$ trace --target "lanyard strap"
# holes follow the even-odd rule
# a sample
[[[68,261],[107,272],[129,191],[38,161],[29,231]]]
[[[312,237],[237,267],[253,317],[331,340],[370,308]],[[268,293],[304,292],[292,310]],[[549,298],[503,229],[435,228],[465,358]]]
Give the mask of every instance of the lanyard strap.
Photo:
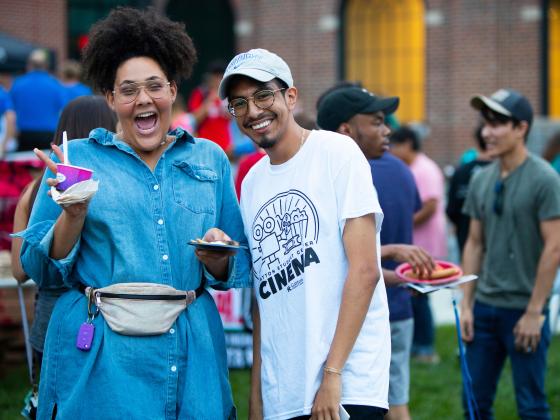
[[[462,377],[463,387],[468,408],[470,420],[475,420],[480,418],[478,408],[472,387],[472,381],[466,360],[464,347],[462,339],[458,311],[455,297],[453,295],[452,299],[455,319],[458,342],[460,360]]]

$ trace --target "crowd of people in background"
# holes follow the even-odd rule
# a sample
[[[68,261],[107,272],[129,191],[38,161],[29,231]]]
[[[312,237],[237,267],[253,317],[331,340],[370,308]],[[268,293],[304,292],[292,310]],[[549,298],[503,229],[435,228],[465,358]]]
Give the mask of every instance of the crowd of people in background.
[[[30,54],[25,74],[11,78],[6,78],[6,86],[0,85],[0,158],[5,157],[7,153],[29,151],[36,147],[43,150],[48,149],[53,141],[53,136],[59,116],[66,105],[77,97],[95,95],[90,86],[85,85],[80,62],[72,59],[65,60],[56,74],[51,73],[52,60],[47,50],[37,49]],[[232,161],[236,161],[241,157],[254,152],[255,148],[251,140],[240,132],[235,122],[227,112],[224,102],[218,98],[217,88],[225,70],[225,62],[217,60],[209,64],[203,76],[202,84],[192,90],[186,100],[183,94],[179,93],[173,105],[171,129],[180,127],[203,138],[213,139],[226,153]]]
[[[31,343],[43,368],[40,415],[80,416],[85,396],[93,407],[125,415],[136,412],[150,417],[235,418],[223,340],[215,306],[203,287],[248,287],[254,281],[254,366],[251,396],[251,418],[309,418],[310,414],[336,417],[341,403],[353,418],[409,420],[410,359],[434,365],[440,362],[435,347],[435,324],[428,294],[411,294],[393,272],[399,263],[408,262],[417,270],[429,272],[438,260],[448,260],[448,236],[455,235],[465,272],[480,274],[479,280],[463,287],[461,327],[481,418],[491,418],[495,391],[505,359],[511,359],[519,414],[528,418],[550,418],[544,387],[547,348],[550,340],[546,303],[554,284],[560,260],[560,131],[550,139],[541,158],[529,153],[526,142],[534,118],[530,102],[511,88],[472,98],[475,152],[458,167],[447,182],[440,166],[425,153],[425,141],[417,127],[397,122],[399,98],[374,95],[358,83],[344,82],[329,88],[317,101],[317,121],[298,110],[298,93],[288,65],[278,55],[259,48],[240,54],[229,63],[216,60],[208,65],[202,84],[185,97],[179,93],[179,81],[189,76],[197,58],[193,43],[180,25],[155,14],[126,8],[115,11],[95,26],[83,60],[89,86],[83,83],[82,64],[70,59],[62,64],[58,78],[50,73],[49,54],[44,49],[31,52],[26,73],[15,78],[10,88],[0,86],[0,158],[61,143],[62,130],[73,140],[69,145],[74,164],[91,167],[105,182],[93,201],[59,208],[47,195],[61,157],[56,145],[52,156],[37,152],[46,169],[22,190],[13,225],[12,264],[17,281],[33,278],[39,286]],[[97,319],[92,363],[84,364],[73,343],[81,323],[89,316],[83,309],[84,287],[100,288],[131,280],[159,281],[197,294],[197,301],[169,332],[142,342],[133,359],[124,351],[138,345],[136,339],[118,334]],[[209,240],[241,240],[251,251],[222,255],[174,247],[189,237]],[[173,53],[160,56],[157,45],[164,45]],[[60,387],[69,391],[63,396],[53,391]],[[324,301],[338,303],[325,309]],[[297,296],[298,286],[308,292]]]

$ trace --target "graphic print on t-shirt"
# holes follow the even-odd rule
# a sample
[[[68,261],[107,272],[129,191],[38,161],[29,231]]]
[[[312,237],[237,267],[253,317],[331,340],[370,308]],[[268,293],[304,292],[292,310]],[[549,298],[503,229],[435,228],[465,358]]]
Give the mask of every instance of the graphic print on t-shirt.
[[[275,294],[282,291],[289,292],[303,284],[303,273],[306,267],[312,263],[319,264],[319,258],[313,246],[317,243],[319,235],[319,223],[316,208],[308,197],[298,190],[290,190],[278,194],[263,205],[255,217],[251,230],[254,245],[252,249],[253,271],[260,297],[266,299]]]

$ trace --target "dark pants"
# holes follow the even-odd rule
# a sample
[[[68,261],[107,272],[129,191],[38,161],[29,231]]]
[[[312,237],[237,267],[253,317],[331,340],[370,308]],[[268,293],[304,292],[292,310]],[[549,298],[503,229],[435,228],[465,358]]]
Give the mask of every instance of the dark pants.
[[[348,413],[351,420],[382,420],[387,412],[388,410],[377,407],[372,406],[352,405],[346,405],[345,403],[344,407]],[[310,414],[304,416],[300,416],[290,419],[293,420],[307,420],[311,418]]]
[[[434,351],[435,331],[433,318],[429,302],[427,295],[422,294],[412,297],[412,303],[414,322],[414,332],[412,350],[412,355],[432,355]]]
[[[50,145],[53,141],[54,132],[46,131],[21,131],[18,136],[18,146],[17,151],[31,151],[35,148],[42,149],[50,149]]]
[[[498,381],[506,358],[510,357],[518,414],[521,419],[551,419],[544,388],[547,352],[550,342],[550,330],[547,316],[541,331],[541,340],[535,352],[531,354],[515,350],[513,329],[524,312],[523,310],[509,309],[500,308],[476,302],[473,310],[474,320],[474,340],[466,346],[467,363],[471,374],[474,394],[482,420],[494,419],[492,407],[495,396]],[[468,409],[464,405],[465,417],[468,418]]]

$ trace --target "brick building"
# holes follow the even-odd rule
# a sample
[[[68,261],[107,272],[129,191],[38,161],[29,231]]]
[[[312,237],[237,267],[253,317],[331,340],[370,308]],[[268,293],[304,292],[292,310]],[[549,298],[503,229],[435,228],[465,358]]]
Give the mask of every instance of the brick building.
[[[364,85],[375,92],[402,96],[402,105],[397,117],[403,122],[422,122],[431,128],[424,149],[441,164],[454,163],[464,149],[472,146],[471,133],[476,123],[476,115],[468,106],[468,99],[475,93],[489,94],[499,87],[512,87],[527,94],[539,115],[560,117],[560,0],[232,0],[182,1],[178,0],[104,1],[102,7],[96,2],[81,0],[2,0],[2,9],[10,12],[0,14],[0,30],[28,41],[54,49],[59,60],[72,55],[76,26],[86,26],[115,4],[152,5],[176,19],[184,19],[201,53],[201,66],[210,60],[213,50],[223,56],[255,47],[269,48],[285,58],[291,67],[300,92],[302,110],[314,115],[316,98],[329,86],[341,79],[361,80]],[[205,37],[223,30],[220,40],[204,41]],[[187,19],[199,10],[196,21]]]
[[[35,45],[50,49],[56,53],[56,57],[59,62],[66,58],[67,26],[67,15],[66,11],[67,5],[67,0],[1,0],[0,27],[0,31]]]
[[[501,87],[510,87],[520,90],[528,96],[539,114],[548,113],[546,100],[551,89],[543,80],[547,73],[548,41],[543,41],[546,12],[550,5],[537,0],[517,0],[507,1],[471,0],[389,1],[367,0],[342,1],[334,0],[309,0],[304,2],[296,0],[270,1],[239,0],[236,4],[236,31],[239,50],[258,46],[276,51],[290,64],[302,96],[304,109],[312,113],[317,96],[337,80],[349,78],[349,69],[352,65],[352,49],[359,51],[360,46],[354,48],[344,41],[358,20],[374,19],[372,6],[389,19],[394,18],[386,11],[397,3],[402,7],[421,8],[420,24],[424,33],[423,52],[423,63],[412,63],[399,56],[399,48],[407,53],[407,48],[395,44],[394,39],[400,36],[389,28],[373,34],[377,37],[370,44],[362,43],[362,54],[374,53],[385,57],[393,66],[390,75],[378,75],[386,80],[404,78],[397,73],[410,63],[417,73],[424,73],[420,85],[424,111],[416,118],[407,119],[425,122],[430,128],[429,138],[425,143],[425,150],[442,164],[455,162],[463,150],[472,146],[471,133],[476,124],[476,115],[469,107],[468,100],[475,93],[489,94]],[[376,67],[366,60],[360,59],[368,69],[362,80],[371,91],[389,94],[399,94],[398,86],[392,89],[375,84]],[[403,106],[410,94],[405,88],[400,95]],[[397,16],[394,26],[407,30]],[[405,38],[403,42],[408,45],[415,44],[414,39]],[[377,46],[391,44],[392,48],[383,50]],[[405,16],[407,27],[415,23]],[[407,15],[407,10],[397,10],[396,14]],[[366,37],[369,31],[365,29],[360,32]]]

